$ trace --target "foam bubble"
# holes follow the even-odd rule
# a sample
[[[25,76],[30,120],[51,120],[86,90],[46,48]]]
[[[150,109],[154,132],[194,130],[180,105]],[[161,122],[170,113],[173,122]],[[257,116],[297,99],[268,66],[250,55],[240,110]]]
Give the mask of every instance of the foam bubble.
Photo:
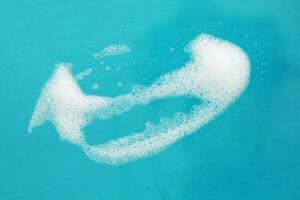
[[[79,145],[91,159],[101,163],[117,164],[124,163],[143,157],[152,155],[160,151],[183,137],[192,133],[213,119],[218,115],[236,99],[248,84],[250,67],[248,58],[240,48],[233,44],[208,35],[200,35],[187,46],[186,50],[191,56],[191,60],[178,70],[166,74],[158,78],[152,85],[146,87],[135,85],[131,93],[111,98],[84,94],[79,87],[73,77],[67,64],[58,64],[53,74],[44,87],[31,120],[29,127],[29,132],[35,127],[40,125],[45,121],[49,120],[54,124],[61,138],[75,144]],[[165,118],[160,120],[158,125],[147,123],[145,130],[140,133],[134,133],[125,137],[115,139],[103,144],[97,145],[90,145],[85,142],[83,128],[87,125],[94,119],[106,119],[115,115],[119,115],[131,109],[137,105],[146,104],[157,100],[177,96],[192,96],[201,100],[203,103],[193,107],[190,113],[185,114],[181,113],[177,113],[172,119]]]

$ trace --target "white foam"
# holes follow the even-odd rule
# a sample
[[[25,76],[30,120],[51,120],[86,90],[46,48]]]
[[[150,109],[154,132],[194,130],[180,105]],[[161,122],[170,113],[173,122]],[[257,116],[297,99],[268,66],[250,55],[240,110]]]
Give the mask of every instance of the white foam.
[[[81,146],[88,156],[95,161],[103,163],[116,164],[125,163],[143,157],[151,155],[160,151],[184,136],[192,133],[210,121],[218,115],[236,99],[248,84],[250,67],[249,62],[247,57],[240,48],[233,44],[213,37],[208,35],[200,35],[186,47],[186,51],[191,54],[191,60],[184,66],[178,70],[166,74],[157,79],[153,84],[147,87],[135,87],[131,93],[113,98],[98,96],[87,95],[82,92],[76,83],[67,64],[58,64],[53,74],[44,87],[31,120],[29,127],[29,132],[35,127],[42,124],[44,121],[49,120],[54,124],[61,138],[77,145]],[[141,133],[134,133],[125,137],[115,139],[103,144],[91,146],[85,142],[83,128],[95,118],[104,119],[121,114],[129,110],[136,105],[147,104],[157,100],[176,96],[192,96],[201,100],[203,103],[193,107],[190,113],[186,114],[178,113],[171,119],[162,119],[158,125],[152,125],[147,123],[145,130]]]
[[[93,57],[96,59],[101,59],[108,56],[111,56],[125,54],[130,52],[130,47],[126,45],[125,45],[113,44],[115,45],[111,45],[105,48],[99,52],[97,53],[93,53]]]
[[[31,132],[33,128],[40,125],[47,120],[51,121],[55,126],[61,138],[75,144],[79,144],[80,145],[85,143],[83,134],[81,129],[90,119],[86,113],[91,113],[100,109],[100,107],[110,103],[110,98],[89,95],[85,95],[81,90],[75,81],[69,69],[70,64],[58,63],[51,78],[47,82],[43,88],[34,112],[29,125],[28,131]]]

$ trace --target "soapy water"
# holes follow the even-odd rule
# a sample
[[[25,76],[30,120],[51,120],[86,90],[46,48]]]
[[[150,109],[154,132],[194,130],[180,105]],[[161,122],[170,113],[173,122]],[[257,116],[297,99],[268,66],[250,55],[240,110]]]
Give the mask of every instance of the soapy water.
[[[57,64],[53,74],[43,88],[29,125],[28,131],[32,133],[32,129],[48,121],[53,123],[61,139],[81,147],[88,157],[99,163],[120,164],[155,154],[187,135],[191,134],[206,124],[224,111],[238,97],[248,84],[250,69],[250,65],[247,56],[238,46],[206,34],[201,34],[184,49],[191,55],[190,61],[181,68],[161,76],[148,87],[136,86],[130,93],[114,97],[97,96],[86,94],[81,90],[71,72],[72,64],[62,63]],[[192,107],[190,113],[178,113],[171,119],[167,118],[161,119],[158,125],[146,124],[145,130],[140,133],[133,133],[127,136],[111,140],[105,143],[97,145],[90,145],[85,141],[84,127],[96,119],[107,119],[130,110],[135,106],[148,104],[161,99],[184,96],[200,99],[201,103]]]

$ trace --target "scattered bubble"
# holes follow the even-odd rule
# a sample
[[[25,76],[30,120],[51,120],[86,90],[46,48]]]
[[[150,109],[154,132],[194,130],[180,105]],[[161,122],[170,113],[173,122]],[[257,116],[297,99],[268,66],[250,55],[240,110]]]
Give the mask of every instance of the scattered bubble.
[[[95,83],[92,85],[92,89],[95,90],[99,88],[99,85]]]
[[[118,82],[117,85],[118,87],[122,87],[123,86],[122,82]]]

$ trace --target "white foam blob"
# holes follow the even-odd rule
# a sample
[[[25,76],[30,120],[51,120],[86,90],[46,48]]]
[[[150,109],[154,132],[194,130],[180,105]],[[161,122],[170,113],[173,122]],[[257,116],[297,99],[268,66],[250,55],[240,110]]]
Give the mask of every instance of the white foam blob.
[[[90,158],[100,163],[117,164],[125,163],[140,158],[152,155],[160,151],[175,142],[181,138],[194,132],[216,117],[238,97],[248,84],[250,68],[250,64],[246,55],[240,48],[233,44],[208,35],[202,34],[189,44],[185,50],[191,54],[191,60],[180,69],[166,74],[157,79],[153,84],[147,87],[135,85],[131,93],[112,98],[84,94],[79,87],[71,74],[69,65],[61,63],[57,65],[53,74],[44,87],[42,91],[31,120],[29,127],[29,133],[35,127],[40,125],[47,120],[51,121],[55,126],[61,138],[81,147]],[[127,136],[109,141],[103,144],[95,145],[90,145],[85,142],[84,134],[81,130],[94,119],[106,119],[123,113],[131,109],[137,105],[146,104],[157,100],[177,96],[192,96],[199,99],[204,103],[197,105],[192,108],[191,112],[186,114],[178,113],[171,119],[165,118],[161,119],[158,125],[147,123],[144,131],[140,133],[133,133]]]
[[[130,47],[126,45],[125,45],[113,44],[115,45],[111,45],[105,48],[99,52],[97,53],[93,53],[93,57],[96,59],[101,59],[108,56],[111,56],[125,54],[130,52]]]

